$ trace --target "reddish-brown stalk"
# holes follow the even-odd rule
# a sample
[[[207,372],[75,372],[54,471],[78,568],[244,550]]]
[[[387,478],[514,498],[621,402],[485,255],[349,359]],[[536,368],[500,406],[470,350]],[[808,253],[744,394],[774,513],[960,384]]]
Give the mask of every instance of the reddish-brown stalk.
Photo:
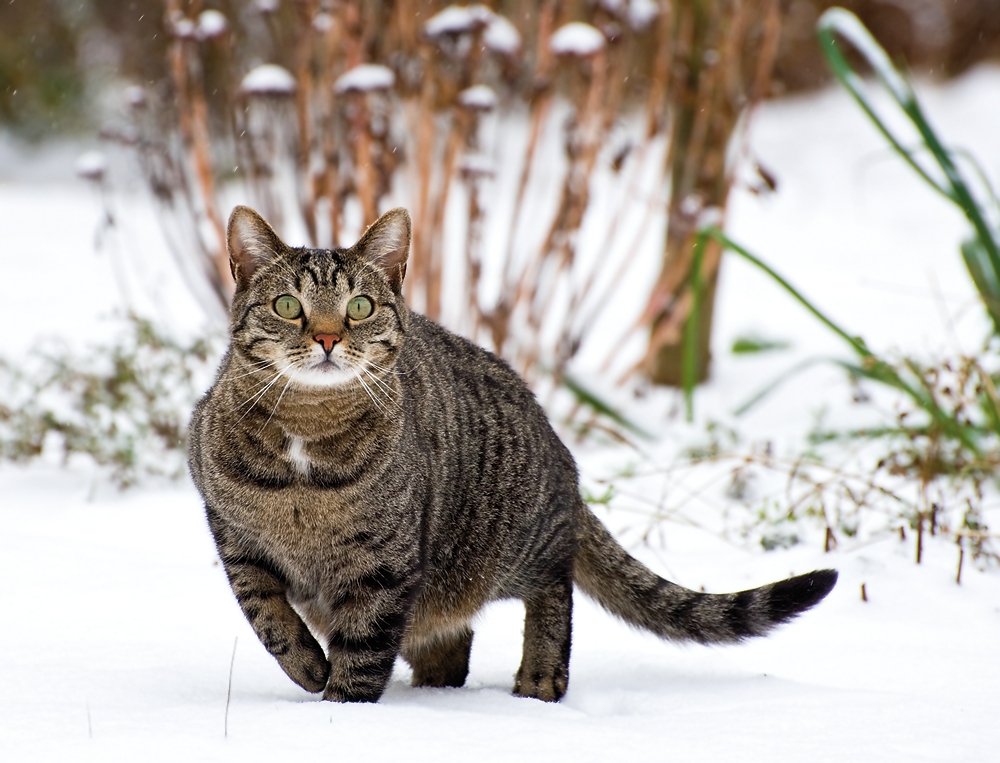
[[[167,14],[169,27],[175,32],[169,48],[170,69],[176,95],[179,128],[199,187],[202,207],[217,239],[209,248],[209,255],[214,267],[214,276],[210,281],[222,304],[227,305],[233,289],[228,257],[225,248],[225,231],[217,203],[210,151],[210,145],[204,89],[200,76],[191,76],[193,68],[200,74],[195,41],[176,33],[177,23],[185,18],[178,0],[167,0]],[[188,9],[194,17],[200,9],[200,2],[191,2]]]
[[[310,164],[313,142],[312,126],[314,118],[313,105],[316,101],[312,65],[314,57],[315,35],[312,22],[318,7],[316,0],[301,0],[297,5],[297,16],[296,77],[297,83],[295,104],[298,130],[298,142],[295,160],[300,211],[305,225],[310,245],[314,246],[318,244],[316,208],[316,189]]]

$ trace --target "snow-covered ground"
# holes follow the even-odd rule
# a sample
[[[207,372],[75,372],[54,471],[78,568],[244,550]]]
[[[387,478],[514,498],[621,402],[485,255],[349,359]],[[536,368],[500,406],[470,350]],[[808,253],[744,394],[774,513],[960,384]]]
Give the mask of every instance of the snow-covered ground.
[[[192,487],[185,484],[114,493],[81,464],[62,469],[51,465],[0,470],[0,758],[7,760],[285,760],[297,755],[343,759],[756,760],[990,761],[1000,759],[1000,572],[966,565],[960,586],[955,584],[956,548],[943,540],[929,541],[920,567],[913,563],[913,541],[886,540],[825,555],[815,542],[769,553],[730,544],[697,529],[668,523],[657,543],[634,551],[661,573],[688,587],[717,591],[742,589],[818,567],[836,566],[842,579],[827,601],[769,638],[730,648],[677,646],[631,631],[582,598],[577,601],[570,690],[558,706],[509,696],[519,657],[522,610],[512,602],[494,606],[480,617],[468,686],[455,690],[413,690],[401,663],[386,695],[377,706],[341,706],[324,703],[294,687],[256,640],[229,591]],[[729,231],[871,346],[930,354],[975,349],[987,328],[956,248],[964,231],[961,217],[908,175],[842,93],[829,92],[768,105],[758,115],[750,138],[754,153],[779,178],[779,192],[767,198],[736,192]],[[102,209],[92,191],[54,169],[24,172],[0,171],[0,225],[4,231],[0,285],[0,353],[15,358],[39,336],[57,334],[79,347],[114,330],[105,317],[121,300],[111,253],[92,253]],[[734,258],[724,262],[714,343],[714,377],[696,397],[700,416],[721,419],[779,370],[812,355],[844,355],[841,345],[762,275]],[[921,88],[929,114],[950,143],[972,150],[992,178],[1000,178],[1000,69],[981,69],[948,86]],[[840,372],[821,365],[795,379],[738,423],[749,437],[800,437],[822,406],[843,427],[857,415]],[[142,205],[118,200],[115,215],[143,245],[143,259],[126,274],[133,301],[173,320],[178,332],[198,326],[201,313],[178,281]],[[659,392],[627,404],[629,414],[672,441],[696,434],[671,416],[675,394]],[[773,357],[735,358],[727,352],[733,338],[751,331],[794,343],[784,364]],[[596,477],[616,456],[587,443],[577,446],[585,474]],[[612,512],[608,525],[624,530],[629,515]]]

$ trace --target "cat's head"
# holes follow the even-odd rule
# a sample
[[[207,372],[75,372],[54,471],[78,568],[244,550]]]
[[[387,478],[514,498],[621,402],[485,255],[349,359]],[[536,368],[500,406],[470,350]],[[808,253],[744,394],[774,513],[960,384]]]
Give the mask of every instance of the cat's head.
[[[236,288],[232,309],[231,333],[233,349],[256,368],[277,372],[298,386],[321,389],[340,386],[358,379],[365,383],[391,369],[404,341],[407,313],[401,294],[410,242],[411,224],[405,209],[391,209],[370,226],[357,244],[347,249],[326,250],[288,247],[258,213],[242,205],[233,210],[228,223],[227,242]]]

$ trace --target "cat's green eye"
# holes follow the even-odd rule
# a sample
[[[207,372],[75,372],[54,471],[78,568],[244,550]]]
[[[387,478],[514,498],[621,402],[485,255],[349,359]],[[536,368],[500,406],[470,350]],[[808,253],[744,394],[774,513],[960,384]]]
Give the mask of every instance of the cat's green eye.
[[[277,298],[274,303],[274,308],[276,313],[283,318],[291,320],[295,319],[301,316],[302,312],[301,304],[298,299],[290,295],[282,295]]]
[[[371,299],[366,296],[357,296],[350,300],[347,307],[347,314],[350,319],[355,320],[362,320],[367,318],[373,313],[374,305]]]

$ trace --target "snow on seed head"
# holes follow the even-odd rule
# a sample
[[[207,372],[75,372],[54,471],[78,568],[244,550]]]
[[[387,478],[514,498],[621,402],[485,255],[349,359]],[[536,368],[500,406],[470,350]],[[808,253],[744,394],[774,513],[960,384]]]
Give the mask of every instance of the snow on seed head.
[[[395,84],[395,76],[392,70],[385,66],[373,64],[361,64],[351,69],[339,77],[334,84],[334,89],[336,93],[359,92],[365,92],[390,89]]]
[[[296,81],[290,72],[282,67],[274,64],[264,64],[253,69],[245,75],[240,86],[240,91],[245,94],[252,95],[292,95],[296,89]]]
[[[571,22],[559,28],[552,36],[549,43],[551,51],[557,55],[588,57],[594,55],[604,48],[606,43],[604,35],[594,26],[581,22]]]

